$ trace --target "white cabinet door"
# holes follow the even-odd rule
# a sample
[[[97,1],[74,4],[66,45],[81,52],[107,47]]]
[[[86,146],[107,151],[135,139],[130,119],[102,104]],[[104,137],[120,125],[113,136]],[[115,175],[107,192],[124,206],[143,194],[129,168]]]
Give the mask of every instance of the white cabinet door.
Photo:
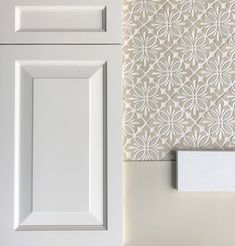
[[[119,46],[88,46],[84,45],[60,46],[29,46],[5,45],[0,47],[0,113],[1,117],[0,128],[0,244],[6,246],[111,246],[122,246],[122,194],[121,117],[121,63]]]
[[[121,43],[121,0],[33,0],[0,0],[0,43],[4,44],[13,43],[32,43],[36,44],[43,43],[45,44],[50,43],[91,43],[95,44],[99,43]]]

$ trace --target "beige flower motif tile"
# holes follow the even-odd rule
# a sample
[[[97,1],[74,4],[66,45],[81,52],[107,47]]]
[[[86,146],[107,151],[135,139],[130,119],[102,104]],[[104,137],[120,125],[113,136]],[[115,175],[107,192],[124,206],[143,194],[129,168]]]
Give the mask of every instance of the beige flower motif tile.
[[[123,0],[123,76],[124,106],[123,120],[124,128],[124,160],[175,160],[174,150],[179,149],[235,149],[235,0],[228,1],[196,0]]]

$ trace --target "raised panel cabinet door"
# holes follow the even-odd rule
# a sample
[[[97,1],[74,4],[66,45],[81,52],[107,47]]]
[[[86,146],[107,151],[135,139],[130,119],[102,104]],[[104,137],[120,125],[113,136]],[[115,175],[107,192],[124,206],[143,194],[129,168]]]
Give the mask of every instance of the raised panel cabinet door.
[[[4,44],[13,43],[32,43],[36,44],[43,43],[45,44],[50,43],[79,43],[90,44],[115,43],[121,43],[121,0],[33,0],[35,1],[29,0],[0,0],[0,43]]]
[[[0,49],[0,112],[1,116],[0,129],[0,244],[6,246],[101,246],[122,246],[122,190],[121,107],[121,69],[120,46],[102,45],[97,46],[77,45],[52,46],[48,45],[37,46],[2,45]]]

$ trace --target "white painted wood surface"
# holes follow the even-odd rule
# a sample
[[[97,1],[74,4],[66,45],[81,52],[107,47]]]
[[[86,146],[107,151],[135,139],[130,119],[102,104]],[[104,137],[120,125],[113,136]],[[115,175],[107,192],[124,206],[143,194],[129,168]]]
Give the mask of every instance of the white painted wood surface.
[[[177,187],[178,191],[235,191],[235,152],[229,151],[177,151]]]
[[[106,32],[106,6],[15,6],[15,31],[18,32]]]
[[[0,76],[0,112],[1,116],[0,127],[0,191],[2,195],[0,214],[0,240],[2,244],[8,246],[23,245],[27,246],[56,245],[118,246],[122,245],[122,180],[121,105],[121,46],[102,46],[70,45],[60,46],[26,46],[0,46],[0,65],[2,69]]]
[[[50,43],[54,44],[56,43],[99,44],[105,43],[120,44],[121,42],[121,1],[113,0],[92,0],[88,1],[82,0],[38,0],[32,1],[28,0],[14,1],[0,1],[0,43],[6,44],[11,43],[32,43],[36,44],[43,43],[45,44]]]

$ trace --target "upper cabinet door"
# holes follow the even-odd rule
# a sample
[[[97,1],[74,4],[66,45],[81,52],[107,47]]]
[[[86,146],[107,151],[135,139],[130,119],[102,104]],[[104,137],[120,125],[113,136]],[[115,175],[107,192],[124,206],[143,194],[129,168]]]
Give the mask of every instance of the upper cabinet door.
[[[17,43],[29,43],[36,44],[41,43],[46,44],[52,43],[54,44],[59,43],[63,44],[67,43],[88,44],[106,44],[104,43],[114,44],[121,43],[121,0],[34,0],[36,1],[29,0],[0,0],[0,44]]]

